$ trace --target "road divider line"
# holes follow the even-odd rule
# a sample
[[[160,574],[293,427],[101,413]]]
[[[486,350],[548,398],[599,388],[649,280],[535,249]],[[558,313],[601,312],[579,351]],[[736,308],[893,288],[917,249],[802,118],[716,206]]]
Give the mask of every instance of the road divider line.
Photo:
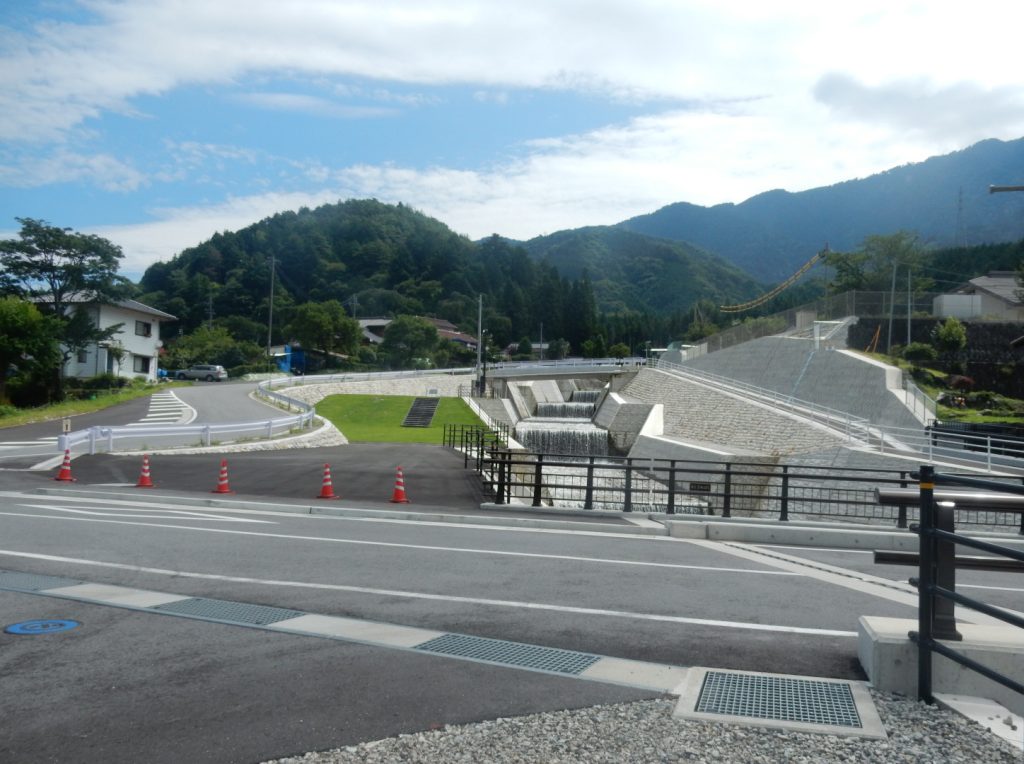
[[[505,550],[483,549],[335,538],[328,537],[215,528],[204,528],[190,526],[102,519],[91,517],[60,516],[56,517],[26,513],[0,512],[0,516],[28,517],[33,519],[130,525],[161,529],[262,537],[270,539],[279,539],[418,550],[439,552],[528,558],[654,568],[704,571],[718,573],[733,573],[747,575],[787,576],[802,575],[798,572],[774,570],[692,565],[631,560],[509,551]]]
[[[646,613],[510,600],[471,597],[348,585],[267,579],[166,569],[11,550],[0,550],[0,555],[28,559],[122,570],[174,577],[260,585],[271,587],[283,587],[352,592],[351,593],[493,607],[520,609],[599,617],[693,625],[788,634],[799,634],[812,636],[856,638],[857,632],[850,631],[696,618],[653,613]]]

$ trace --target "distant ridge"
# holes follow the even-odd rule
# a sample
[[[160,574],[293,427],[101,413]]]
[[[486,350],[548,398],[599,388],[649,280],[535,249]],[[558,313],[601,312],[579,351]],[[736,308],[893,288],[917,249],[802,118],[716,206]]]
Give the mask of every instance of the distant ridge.
[[[740,203],[704,207],[682,202],[618,223],[621,228],[655,237],[687,242],[710,251],[763,281],[778,281],[788,277],[827,242],[836,251],[855,249],[867,235],[891,233],[903,229],[917,232],[924,242],[942,246],[968,245],[1012,241],[1024,238],[1024,193],[988,194],[989,185],[1024,184],[1024,138],[1012,141],[985,140],[966,149],[864,178],[796,193],[773,189]]]

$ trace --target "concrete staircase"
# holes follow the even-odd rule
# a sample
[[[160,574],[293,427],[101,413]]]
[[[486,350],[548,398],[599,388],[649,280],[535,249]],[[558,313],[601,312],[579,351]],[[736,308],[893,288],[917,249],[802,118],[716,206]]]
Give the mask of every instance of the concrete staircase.
[[[402,424],[403,427],[429,427],[437,409],[439,402],[439,398],[415,398],[413,403]]]

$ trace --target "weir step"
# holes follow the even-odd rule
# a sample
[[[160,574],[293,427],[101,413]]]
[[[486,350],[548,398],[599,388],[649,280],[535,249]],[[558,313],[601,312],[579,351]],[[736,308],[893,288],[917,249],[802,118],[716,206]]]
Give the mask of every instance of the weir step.
[[[429,427],[437,409],[439,402],[439,398],[415,398],[413,403],[402,424],[403,427]]]

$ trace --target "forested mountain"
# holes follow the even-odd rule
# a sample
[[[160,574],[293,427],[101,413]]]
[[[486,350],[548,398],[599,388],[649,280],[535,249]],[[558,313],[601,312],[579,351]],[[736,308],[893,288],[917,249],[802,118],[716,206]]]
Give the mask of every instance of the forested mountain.
[[[688,244],[649,237],[620,228],[604,226],[565,231],[527,241],[524,245],[533,258],[548,262],[569,278],[579,278],[585,273],[589,275],[599,310],[606,313],[646,310],[661,314],[687,310],[700,300],[709,300],[719,304],[741,302],[763,291],[764,287],[748,274],[717,257]]]
[[[989,185],[1024,185],[1024,139],[1012,141],[986,140],[964,150],[895,168],[881,174],[796,193],[774,190],[753,197],[742,203],[703,207],[686,203],[671,204],[653,213],[622,222],[618,225],[631,231],[672,240],[685,241],[708,250],[763,281],[782,281],[827,244],[835,251],[855,250],[866,236],[905,230],[916,232],[924,243],[942,247],[1012,241],[1024,238],[1024,193],[989,193]]]
[[[418,315],[447,319],[471,334],[477,333],[478,295],[484,295],[484,325],[500,346],[536,334],[539,323],[544,322],[546,337],[567,339],[575,349],[595,331],[596,311],[587,279],[564,280],[552,266],[532,260],[524,249],[495,236],[477,244],[451,231],[446,225],[402,205],[391,206],[369,199],[281,213],[234,233],[222,233],[166,262],[152,265],[141,278],[142,301],[180,317],[172,331],[183,335],[210,321],[228,328],[238,340],[266,341],[272,287],[274,343],[288,339],[287,326],[297,304],[338,300],[356,317]],[[273,260],[275,279],[270,281]]]
[[[271,261],[275,263],[273,342],[286,341],[289,321],[296,306],[309,302],[340,301],[356,317],[413,314],[447,319],[471,334],[476,333],[478,295],[484,295],[485,326],[499,347],[527,337],[539,339],[541,324],[546,339],[567,339],[575,353],[600,332],[612,343],[621,335],[635,342],[642,341],[641,329],[663,335],[685,330],[693,319],[689,309],[700,300],[716,303],[747,299],[764,288],[753,279],[714,256],[685,244],[655,239],[613,227],[584,229],[545,237],[520,245],[496,236],[476,243],[454,233],[444,224],[404,206],[361,200],[278,214],[235,233],[221,233],[165,263],[153,264],[141,279],[142,300],[181,318],[173,332],[188,333],[211,320],[229,329],[235,338],[263,344],[270,323]],[[629,313],[644,320],[627,324],[610,316]]]

